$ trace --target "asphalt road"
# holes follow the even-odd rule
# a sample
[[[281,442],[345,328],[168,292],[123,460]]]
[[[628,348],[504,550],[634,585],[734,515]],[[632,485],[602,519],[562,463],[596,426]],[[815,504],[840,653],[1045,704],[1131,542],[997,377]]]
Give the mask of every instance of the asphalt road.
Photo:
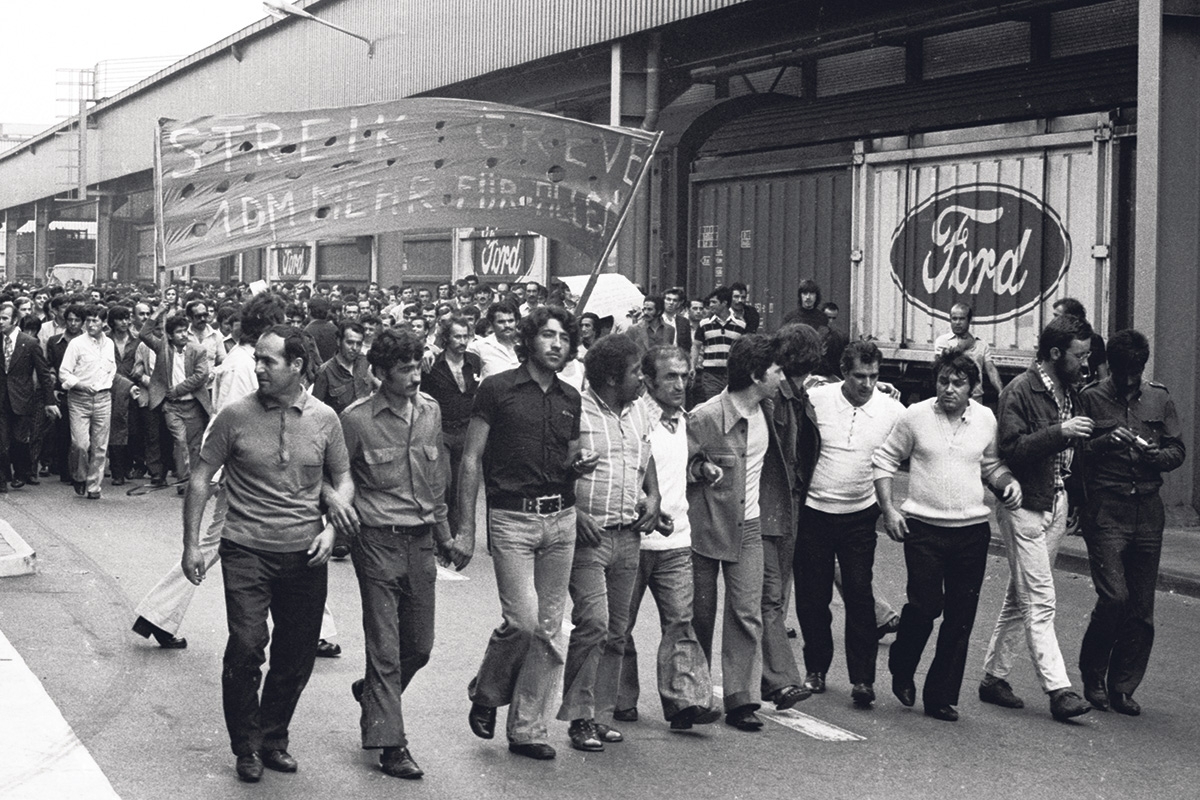
[[[15,645],[122,798],[305,797],[526,798],[784,798],[1195,798],[1200,792],[1200,727],[1197,723],[1197,601],[1167,593],[1158,595],[1158,641],[1139,700],[1145,711],[1139,719],[1094,712],[1069,725],[1053,721],[1027,659],[1010,679],[1028,707],[1017,712],[981,704],[973,694],[984,649],[1008,579],[1006,563],[991,557],[973,641],[959,723],[940,723],[902,706],[889,693],[885,644],[880,647],[879,703],[869,712],[852,708],[842,655],[835,656],[828,694],[811,698],[755,735],[716,725],[670,734],[652,692],[640,701],[641,722],[621,724],[627,741],[587,755],[569,749],[564,722],[551,727],[558,760],[538,763],[509,755],[500,739],[487,743],[472,737],[466,725],[466,688],[500,613],[488,557],[481,551],[460,580],[439,580],[437,640],[431,662],[416,678],[404,698],[411,749],[427,776],[420,782],[400,782],[378,772],[374,754],[359,749],[358,710],[348,688],[363,668],[359,596],[350,562],[331,564],[330,595],[344,656],[320,661],[293,720],[291,752],[301,761],[298,775],[267,774],[257,786],[238,783],[220,709],[220,660],[225,638],[220,572],[215,570],[198,593],[181,633],[191,642],[186,651],[164,651],[130,632],[134,605],[179,556],[181,500],[171,490],[130,498],[107,487],[100,503],[76,499],[68,486],[47,482],[0,498],[0,512],[38,552],[40,575],[0,579],[0,628]],[[1059,635],[1068,664],[1074,664],[1092,600],[1091,583],[1083,576],[1059,573]],[[897,603],[903,599],[902,548],[881,536],[875,587]],[[656,615],[647,607],[636,635],[644,653],[657,645]],[[642,686],[653,687],[653,660],[642,658]]]

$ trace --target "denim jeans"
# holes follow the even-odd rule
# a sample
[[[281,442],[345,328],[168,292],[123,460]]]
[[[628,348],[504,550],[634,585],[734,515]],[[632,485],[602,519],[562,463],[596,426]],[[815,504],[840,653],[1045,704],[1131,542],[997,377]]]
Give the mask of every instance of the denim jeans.
[[[1052,509],[1044,512],[1021,509],[1010,511],[1002,506],[997,509],[999,528],[1005,541],[1010,570],[1010,579],[1003,605],[989,644],[984,666],[985,672],[999,678],[1006,678],[1012,669],[1016,650],[1023,641],[1027,643],[1042,689],[1047,693],[1071,686],[1054,628],[1056,597],[1053,576],[1053,565],[1065,533],[1067,504],[1066,492],[1060,490],[1055,496]]]
[[[222,688],[224,714],[234,755],[242,756],[264,749],[287,749],[289,744],[288,728],[296,706],[313,668],[327,588],[327,565],[308,567],[309,556],[305,551],[271,552],[248,548],[223,539],[219,548],[224,582],[229,638],[223,659]],[[270,665],[265,681],[260,671],[270,641]],[[268,612],[275,622],[273,631],[268,633]],[[257,690],[263,682],[261,701]]]
[[[873,587],[873,563],[877,540],[875,527],[880,511],[877,504],[861,511],[844,514],[832,514],[805,507],[801,513],[794,561],[797,614],[804,642],[803,655],[807,672],[826,673],[832,661],[834,649],[830,605],[832,601],[835,558],[841,569],[843,599],[845,607],[845,644],[848,673],[851,684],[874,683],[878,645]]]
[[[620,709],[636,708],[640,691],[636,648],[633,633],[645,591],[649,589],[659,611],[661,634],[656,661],[657,686],[665,719],[669,720],[680,711],[691,706],[709,707],[712,702],[712,685],[707,659],[693,628],[693,566],[690,546],[666,550],[642,550],[630,605],[616,706]]]
[[[428,663],[434,642],[435,590],[437,569],[431,526],[420,536],[362,526],[359,534],[351,539],[351,552],[361,594],[366,654],[366,667],[361,716],[362,745],[364,749],[407,746],[400,697],[414,675]]]
[[[489,551],[492,556],[503,620],[493,632],[478,672],[467,690],[472,702],[491,707],[510,705],[507,721],[507,735],[511,744],[547,743],[547,724],[562,676],[567,638],[562,627],[576,537],[576,513],[573,507],[549,515],[493,509],[489,513]]]
[[[623,657],[631,598],[639,567],[640,533],[631,530],[603,531],[599,545],[591,546],[576,541],[569,587],[573,606],[571,631],[564,673],[563,700],[557,716],[559,720],[593,719],[599,714],[610,714],[614,708]]]
[[[907,573],[907,602],[903,609],[897,635],[889,650],[889,669],[893,675],[908,679],[913,677],[937,618],[942,617],[933,660],[928,670],[922,694],[925,707],[934,708],[958,703],[981,588],[986,570],[990,531],[987,523],[958,527],[937,526],[909,518],[904,550]]]
[[[76,483],[86,483],[87,492],[100,492],[106,465],[111,413],[111,392],[106,390],[91,394],[73,389],[69,395],[68,410],[71,443],[70,454],[70,474]]]
[[[724,702],[726,712],[748,706],[756,709],[760,706],[762,670],[762,625],[763,547],[759,519],[745,520],[739,562],[725,562],[693,553],[694,595],[694,628],[711,670],[713,641],[716,618],[718,573],[723,573],[725,594],[722,628],[721,656]]]
[[[1090,679],[1105,683],[1111,692],[1132,694],[1143,679],[1154,639],[1154,603],[1165,520],[1162,500],[1158,494],[1125,496],[1101,490],[1091,493],[1084,520],[1084,533],[1097,600],[1080,650],[1079,665],[1085,681]]]

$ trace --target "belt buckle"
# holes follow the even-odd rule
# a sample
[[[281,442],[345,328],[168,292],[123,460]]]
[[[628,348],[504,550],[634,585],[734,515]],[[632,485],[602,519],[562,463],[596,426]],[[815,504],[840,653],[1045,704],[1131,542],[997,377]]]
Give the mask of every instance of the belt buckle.
[[[540,515],[546,515],[556,513],[562,509],[562,496],[559,494],[536,497],[533,501],[535,507],[534,512]],[[546,506],[553,506],[548,508]]]

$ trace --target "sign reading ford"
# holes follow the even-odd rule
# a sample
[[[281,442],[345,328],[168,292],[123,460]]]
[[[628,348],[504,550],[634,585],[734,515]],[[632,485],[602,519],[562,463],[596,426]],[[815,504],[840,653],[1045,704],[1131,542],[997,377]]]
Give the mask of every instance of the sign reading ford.
[[[890,252],[892,278],[908,301],[936,317],[948,319],[952,304],[962,301],[972,306],[976,323],[993,323],[1011,319],[1037,306],[1053,293],[1070,267],[1071,240],[1056,211],[1031,193],[1006,185],[979,183],[955,186],[932,195],[910,211],[893,233]]]

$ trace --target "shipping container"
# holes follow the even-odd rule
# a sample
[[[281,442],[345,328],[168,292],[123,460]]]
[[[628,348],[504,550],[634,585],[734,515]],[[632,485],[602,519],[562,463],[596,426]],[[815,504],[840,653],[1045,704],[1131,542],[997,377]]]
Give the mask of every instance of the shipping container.
[[[949,330],[950,306],[961,301],[973,308],[972,334],[990,343],[997,364],[1022,369],[1036,352],[1039,332],[1052,317],[1053,302],[1068,295],[1083,302],[1091,323],[1100,331],[1108,330],[1112,187],[1111,140],[1107,127],[1094,128],[864,153],[855,168],[855,239],[852,275],[852,334],[875,336],[889,359],[932,362],[934,339]]]

